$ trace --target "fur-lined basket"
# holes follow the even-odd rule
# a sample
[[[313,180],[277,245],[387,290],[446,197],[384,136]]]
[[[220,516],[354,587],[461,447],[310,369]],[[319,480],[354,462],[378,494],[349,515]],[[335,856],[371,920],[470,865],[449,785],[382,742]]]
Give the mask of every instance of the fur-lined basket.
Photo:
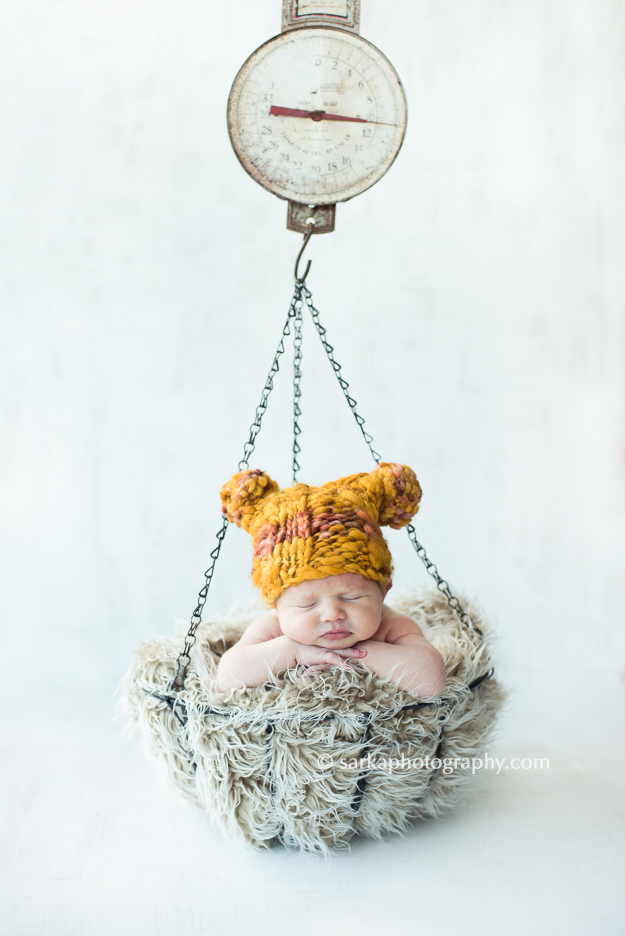
[[[256,688],[218,692],[215,679],[218,660],[264,607],[250,607],[224,621],[209,620],[200,626],[185,685],[172,708],[167,693],[183,638],[160,638],[141,647],[123,684],[122,704],[127,716],[140,730],[148,749],[158,758],[172,786],[230,833],[258,849],[280,843],[316,854],[346,848],[355,833],[376,838],[404,829],[415,819],[437,817],[457,802],[468,775],[461,761],[481,754],[504,698],[503,690],[493,677],[486,642],[463,627],[441,594],[429,592],[406,594],[392,606],[418,623],[445,660],[447,680],[441,697],[425,699],[404,692],[359,666],[348,672],[333,669],[307,677],[299,667]],[[473,609],[465,605],[474,623],[487,635],[486,625]]]

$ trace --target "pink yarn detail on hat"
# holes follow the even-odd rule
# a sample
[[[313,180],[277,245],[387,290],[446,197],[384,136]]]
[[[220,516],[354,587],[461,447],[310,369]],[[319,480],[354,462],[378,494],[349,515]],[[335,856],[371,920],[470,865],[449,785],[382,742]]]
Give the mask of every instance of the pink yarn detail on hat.
[[[326,539],[334,535],[334,528],[340,525],[344,530],[357,529],[365,533],[368,537],[375,538],[383,537],[380,528],[367,513],[359,509],[348,509],[334,513],[330,510],[313,517],[311,511],[307,510],[297,512],[294,517],[288,517],[282,524],[265,523],[258,531],[255,544],[254,557],[263,558],[271,554],[275,546],[283,541],[290,542],[296,538],[307,539],[311,537]]]

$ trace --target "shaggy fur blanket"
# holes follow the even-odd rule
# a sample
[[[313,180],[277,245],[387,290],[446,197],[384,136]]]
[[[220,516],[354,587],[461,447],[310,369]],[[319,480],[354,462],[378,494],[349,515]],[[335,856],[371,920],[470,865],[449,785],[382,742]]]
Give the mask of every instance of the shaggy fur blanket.
[[[379,838],[385,833],[402,831],[415,819],[438,817],[457,802],[469,775],[461,762],[482,753],[505,695],[493,677],[488,649],[489,627],[470,605],[464,605],[485,638],[466,632],[440,592],[407,593],[389,604],[417,622],[445,660],[447,681],[441,697],[420,698],[404,692],[359,665],[350,671],[330,670],[307,677],[299,667],[254,688],[217,691],[216,670],[221,654],[239,639],[244,628],[266,607],[252,604],[223,620],[209,619],[199,627],[184,690],[172,698],[167,691],[184,638],[160,638],[141,646],[122,685],[122,708],[131,724],[138,727],[146,745],[178,792],[232,834],[257,849],[280,843],[309,852],[323,853],[348,847],[349,838],[357,834]]]

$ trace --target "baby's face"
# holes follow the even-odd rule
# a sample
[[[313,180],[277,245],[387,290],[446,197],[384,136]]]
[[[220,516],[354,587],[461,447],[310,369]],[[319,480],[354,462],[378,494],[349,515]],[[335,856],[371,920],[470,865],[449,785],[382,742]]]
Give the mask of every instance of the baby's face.
[[[385,587],[384,593],[378,584],[358,574],[346,573],[303,582],[290,587],[279,597],[276,608],[281,629],[284,635],[300,643],[331,648],[344,648],[352,646],[359,641],[368,639],[374,635],[380,626],[384,596],[390,585]]]

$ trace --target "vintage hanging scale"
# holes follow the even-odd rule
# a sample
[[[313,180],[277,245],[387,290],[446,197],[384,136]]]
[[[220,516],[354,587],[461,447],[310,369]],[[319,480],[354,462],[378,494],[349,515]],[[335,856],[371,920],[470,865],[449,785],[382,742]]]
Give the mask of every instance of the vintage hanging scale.
[[[406,100],[401,82],[391,63],[376,47],[359,36],[361,0],[283,0],[282,32],[259,47],[246,61],[234,80],[228,103],[228,127],[233,148],[243,167],[259,184],[288,202],[287,228],[307,235],[334,231],[336,205],[364,192],[382,177],[396,158],[405,136],[407,115]]]
[[[442,770],[443,757],[463,759],[480,753],[500,708],[504,693],[493,676],[482,619],[460,603],[419,542],[412,522],[405,527],[413,547],[441,593],[412,593],[399,609],[423,626],[444,657],[448,681],[439,698],[421,702],[382,682],[370,693],[372,674],[352,673],[350,684],[334,691],[322,678],[322,692],[304,684],[296,669],[254,689],[233,690],[226,700],[216,685],[216,669],[222,652],[237,641],[249,620],[244,612],[225,621],[201,621],[212,577],[229,522],[224,515],[186,638],[161,639],[142,646],[125,681],[124,709],[160,762],[173,787],[231,832],[257,848],[280,842],[312,853],[344,848],[355,833],[374,836],[403,829],[415,818],[437,816],[457,801],[464,778]],[[320,319],[305,281],[311,264],[300,277],[298,263],[311,235],[334,231],[336,205],[364,192],[383,176],[398,154],[406,131],[406,104],[402,85],[390,61],[374,46],[359,36],[360,0],[283,0],[282,32],[259,47],[244,63],[233,83],[228,103],[228,127],[233,147],[243,167],[263,187],[288,202],[287,228],[305,235],[295,266],[295,289],[282,333],[237,471],[247,471],[288,335],[294,338],[292,471],[297,483],[301,407],[302,313],[306,306],[341,389],[376,464],[381,464]],[[401,749],[427,765],[411,774],[379,775],[374,764],[398,753]],[[351,775],[335,765],[345,756],[366,758],[369,765]],[[314,769],[331,754],[333,769]]]

